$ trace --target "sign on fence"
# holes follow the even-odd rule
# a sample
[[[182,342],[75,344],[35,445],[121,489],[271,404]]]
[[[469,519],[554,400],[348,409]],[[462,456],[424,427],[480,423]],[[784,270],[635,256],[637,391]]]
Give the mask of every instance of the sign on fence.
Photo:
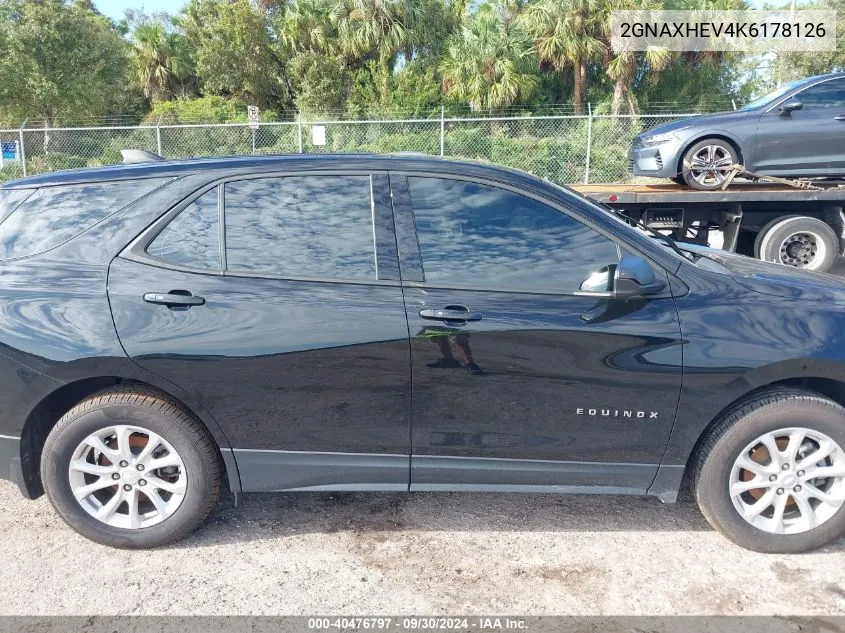
[[[313,125],[312,128],[312,144],[315,146],[326,146],[326,130],[325,126],[321,125]]]
[[[249,127],[255,130],[259,128],[259,118],[260,114],[258,106],[248,106],[247,109],[248,113]]]
[[[5,160],[18,160],[18,141],[2,141],[0,144],[0,148],[2,148],[2,158]]]
[[[0,169],[4,166],[5,161],[16,161],[19,159],[18,146],[18,141],[0,141]]]

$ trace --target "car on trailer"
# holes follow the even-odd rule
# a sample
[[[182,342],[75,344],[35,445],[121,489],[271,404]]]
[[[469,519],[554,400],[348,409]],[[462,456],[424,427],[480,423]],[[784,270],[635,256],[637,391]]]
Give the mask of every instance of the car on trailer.
[[[793,81],[764,96],[754,100],[737,110],[685,118],[649,129],[634,138],[628,156],[630,170],[633,175],[671,179],[699,190],[720,190],[736,164],[741,164],[746,171],[765,176],[791,177],[845,177],[845,73],[830,73]]]

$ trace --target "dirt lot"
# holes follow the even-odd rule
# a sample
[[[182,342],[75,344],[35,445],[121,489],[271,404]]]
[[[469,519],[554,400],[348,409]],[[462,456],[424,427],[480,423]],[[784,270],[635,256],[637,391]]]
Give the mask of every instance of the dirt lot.
[[[25,502],[11,484],[0,481],[0,614],[209,614],[453,614],[480,615],[492,613],[633,615],[638,614],[845,614],[845,539],[817,553],[795,556],[761,555],[739,549],[711,530],[692,502],[664,506],[650,498],[483,494],[294,494],[242,495],[236,508],[228,494],[205,526],[185,540],[162,550],[135,552],[109,550],[78,537],[57,518],[46,499]]]

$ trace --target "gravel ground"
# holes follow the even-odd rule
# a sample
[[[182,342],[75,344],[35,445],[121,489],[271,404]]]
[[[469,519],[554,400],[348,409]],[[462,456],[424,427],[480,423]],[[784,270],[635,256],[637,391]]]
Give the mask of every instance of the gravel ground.
[[[59,520],[45,498],[26,502],[12,485],[0,481],[0,614],[43,615],[178,615],[451,614],[482,615],[491,613],[605,615],[737,614],[822,615],[845,614],[845,539],[811,554],[788,556],[757,554],[740,549],[712,531],[693,503],[662,505],[656,499],[635,497],[420,493],[408,494],[307,493],[242,495],[236,508],[228,494],[202,528],[176,545],[153,551],[113,551],[77,536]]]

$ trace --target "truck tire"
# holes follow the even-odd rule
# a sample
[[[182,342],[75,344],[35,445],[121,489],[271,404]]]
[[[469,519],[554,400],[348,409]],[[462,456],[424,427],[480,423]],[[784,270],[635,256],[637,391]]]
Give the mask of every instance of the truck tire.
[[[755,242],[755,254],[760,260],[781,263],[817,272],[827,272],[836,262],[839,255],[839,239],[833,229],[821,219],[803,216],[791,216],[784,218],[780,218],[769,223],[759,232]]]
[[[823,546],[845,536],[845,408],[818,393],[791,388],[775,388],[755,394],[739,402],[727,412],[705,438],[697,454],[692,473],[693,490],[701,511],[713,527],[738,545],[755,551],[773,553],[797,553]]]
[[[68,411],[50,432],[44,446],[41,463],[42,481],[51,504],[67,524],[83,536],[100,544],[121,548],[151,548],[175,541],[194,529],[206,518],[218,499],[221,477],[221,467],[215,443],[201,423],[177,403],[163,396],[132,387],[116,387],[91,396]]]
[[[732,166],[738,162],[738,153],[731,143],[721,138],[706,138],[694,144],[684,153],[681,163],[681,175],[686,184],[694,189],[707,191],[720,189],[731,170]]]

